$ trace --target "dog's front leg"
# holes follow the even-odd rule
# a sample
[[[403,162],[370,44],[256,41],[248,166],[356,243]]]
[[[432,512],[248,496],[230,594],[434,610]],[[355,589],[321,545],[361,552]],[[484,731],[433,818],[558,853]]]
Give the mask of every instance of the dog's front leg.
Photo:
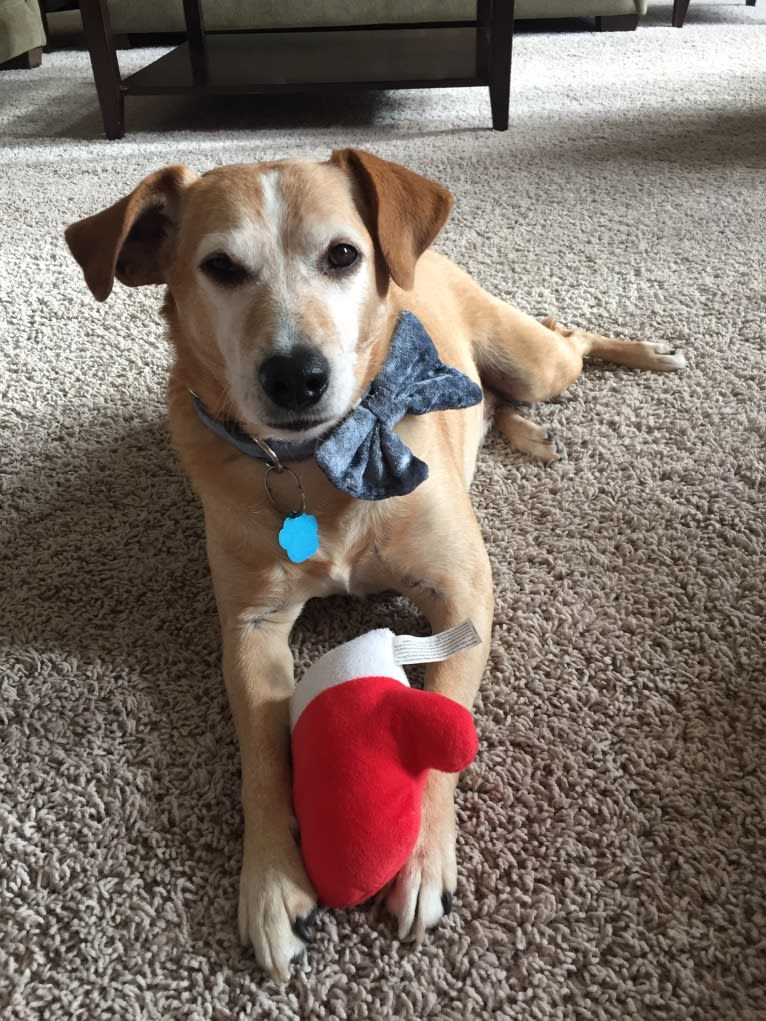
[[[402,578],[401,590],[415,602],[426,616],[435,635],[470,618],[482,638],[481,644],[448,660],[430,665],[426,672],[426,686],[471,708],[489,655],[494,604],[490,564],[473,511],[468,504],[457,518],[461,524],[460,531],[430,529],[433,540],[428,543],[429,556],[423,558],[423,541],[416,535],[405,563],[411,565]],[[428,777],[424,794],[420,834],[410,859],[395,879],[387,897],[387,909],[397,918],[399,938],[422,940],[425,931],[437,923],[444,913],[449,913],[457,883],[456,838],[454,799],[457,776],[432,770]]]
[[[239,927],[242,944],[252,944],[258,963],[276,979],[288,980],[290,961],[303,951],[309,917],[317,902],[294,839],[295,825],[292,809],[288,708],[294,685],[293,662],[288,643],[289,632],[302,607],[279,608],[279,594],[269,601],[269,590],[262,580],[247,587],[259,597],[251,603],[236,597],[231,581],[239,572],[221,572],[219,563],[213,572],[223,636],[223,672],[240,745],[244,823],[244,840],[239,903]]]

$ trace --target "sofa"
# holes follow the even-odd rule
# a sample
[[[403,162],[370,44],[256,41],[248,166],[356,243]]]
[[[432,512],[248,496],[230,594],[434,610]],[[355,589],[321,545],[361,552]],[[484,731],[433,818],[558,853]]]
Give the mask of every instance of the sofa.
[[[250,0],[246,3],[236,0],[205,0],[203,6],[206,28],[211,31],[312,27],[319,28],[365,24],[397,24],[472,20],[476,14],[476,0],[313,0]],[[601,28],[635,28],[639,15],[646,12],[647,0],[515,0],[515,19],[574,18],[597,18]],[[122,35],[149,33],[183,32],[183,0],[108,0],[113,32]]]
[[[38,0],[0,0],[0,63],[9,67],[33,67],[40,64],[42,48],[46,42],[44,29]]]

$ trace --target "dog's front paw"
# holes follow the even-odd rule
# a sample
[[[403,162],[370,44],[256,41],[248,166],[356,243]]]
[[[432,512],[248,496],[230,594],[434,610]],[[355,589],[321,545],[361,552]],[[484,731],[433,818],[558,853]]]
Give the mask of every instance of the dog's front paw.
[[[283,982],[289,979],[291,962],[302,954],[311,938],[310,927],[316,912],[316,895],[307,876],[297,848],[293,843],[280,854],[269,854],[267,860],[255,850],[245,847],[240,884],[239,911],[239,925],[240,939],[243,945],[252,945],[258,964],[275,979]]]
[[[396,918],[399,938],[422,942],[426,930],[436,925],[443,915],[450,913],[457,882],[456,843],[456,831],[453,796],[455,779],[432,771],[424,795],[421,829],[417,843],[408,861],[395,878],[386,898],[386,908]]]

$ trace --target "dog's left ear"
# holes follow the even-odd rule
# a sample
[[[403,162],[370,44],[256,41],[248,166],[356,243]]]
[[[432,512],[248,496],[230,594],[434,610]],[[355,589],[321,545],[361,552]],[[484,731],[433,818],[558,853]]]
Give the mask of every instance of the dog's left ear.
[[[333,151],[330,161],[353,175],[359,185],[368,206],[373,235],[393,280],[404,290],[412,289],[416,262],[433,241],[448,217],[452,204],[452,197],[444,187],[399,165],[382,159],[362,150],[348,148]]]

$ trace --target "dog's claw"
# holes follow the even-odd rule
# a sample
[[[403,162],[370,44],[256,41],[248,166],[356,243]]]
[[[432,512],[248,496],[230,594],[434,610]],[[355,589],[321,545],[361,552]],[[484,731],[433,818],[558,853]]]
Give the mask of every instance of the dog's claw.
[[[296,917],[293,921],[291,926],[293,933],[301,939],[306,944],[312,943],[315,937],[311,927],[316,919],[317,915],[317,910],[315,907],[308,915],[301,917]],[[299,952],[296,957],[300,956]]]
[[[418,841],[408,861],[396,876],[387,898],[387,908],[397,921],[398,939],[421,943],[428,929],[437,925],[452,908],[452,892],[457,886],[457,872],[455,848],[454,812],[452,802],[452,790],[442,779],[433,779],[424,799],[424,820]]]

